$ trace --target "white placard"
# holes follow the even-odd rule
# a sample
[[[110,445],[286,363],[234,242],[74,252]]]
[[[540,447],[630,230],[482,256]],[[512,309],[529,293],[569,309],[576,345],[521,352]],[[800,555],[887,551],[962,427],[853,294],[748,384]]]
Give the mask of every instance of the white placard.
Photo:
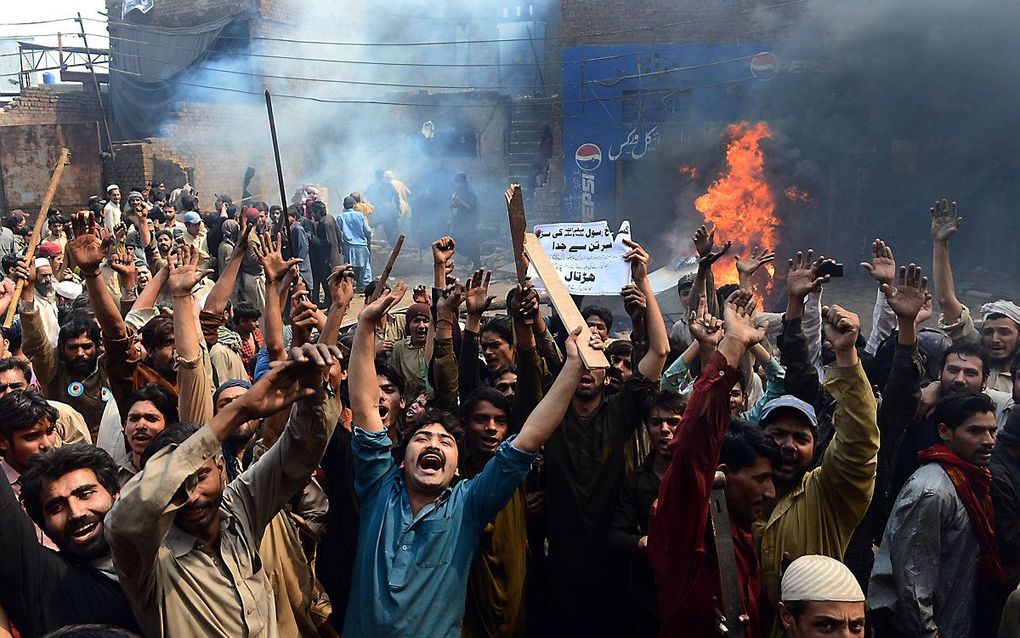
[[[623,242],[624,238],[630,239],[630,221],[623,221],[615,238],[606,220],[593,222],[562,223],[536,225],[533,231],[572,295],[614,296],[619,294],[622,288],[632,282],[630,264],[622,258],[630,250]],[[533,269],[529,267],[529,273],[538,289],[544,287]]]

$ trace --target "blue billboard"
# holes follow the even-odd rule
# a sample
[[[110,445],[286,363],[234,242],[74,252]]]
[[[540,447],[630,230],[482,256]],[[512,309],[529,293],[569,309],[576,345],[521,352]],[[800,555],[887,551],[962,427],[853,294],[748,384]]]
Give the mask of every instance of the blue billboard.
[[[562,49],[563,216],[567,220],[616,219],[617,190],[622,178],[619,163],[647,161],[664,147],[677,146],[692,139],[708,126],[756,116],[758,87],[775,77],[780,63],[773,46],[760,43],[730,44],[668,44],[579,46]]]

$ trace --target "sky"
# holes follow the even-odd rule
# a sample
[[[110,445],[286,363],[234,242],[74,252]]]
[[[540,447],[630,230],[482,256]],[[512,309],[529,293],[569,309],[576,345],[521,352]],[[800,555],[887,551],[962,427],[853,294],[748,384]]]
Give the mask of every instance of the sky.
[[[91,18],[105,21],[105,4],[103,0],[48,0],[42,1],[0,0],[0,41],[14,39],[24,40],[29,37],[38,44],[57,45],[57,32],[65,34],[62,42],[68,46],[82,46],[78,24],[69,18],[74,18],[79,11],[84,18]],[[93,48],[106,48],[108,44],[105,23],[85,20],[89,46]],[[16,53],[18,47],[13,44],[0,44],[0,76],[18,68]],[[37,22],[66,19],[62,21],[42,24],[22,24],[28,22]],[[0,82],[5,84],[11,79],[15,78],[0,77]]]

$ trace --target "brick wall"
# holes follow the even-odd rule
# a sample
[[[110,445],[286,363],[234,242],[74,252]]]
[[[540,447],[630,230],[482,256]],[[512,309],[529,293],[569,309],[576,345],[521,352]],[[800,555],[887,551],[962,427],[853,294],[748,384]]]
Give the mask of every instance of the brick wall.
[[[152,140],[115,144],[116,161],[109,171],[107,182],[119,184],[125,197],[130,190],[140,189],[153,181],[163,181],[169,189],[182,185],[187,179],[187,169],[180,159],[172,155]]]
[[[166,27],[177,27],[197,25],[246,10],[251,10],[258,4],[258,0],[174,0],[170,1],[157,1],[152,9],[144,14],[139,11],[132,11],[126,18],[130,23]],[[106,0],[108,13],[112,18],[120,19],[122,7],[122,0]]]
[[[0,110],[0,126],[31,124],[46,124],[101,121],[100,109],[93,90],[86,89],[68,90],[60,90],[44,87],[31,87],[23,90],[21,94]]]

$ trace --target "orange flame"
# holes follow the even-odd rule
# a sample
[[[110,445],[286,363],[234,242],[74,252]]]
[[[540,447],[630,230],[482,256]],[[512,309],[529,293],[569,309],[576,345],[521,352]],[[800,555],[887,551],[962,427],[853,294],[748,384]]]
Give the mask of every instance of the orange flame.
[[[817,204],[815,201],[807,192],[802,190],[796,186],[791,186],[784,190],[786,198],[790,201],[796,203],[801,203],[813,207]]]
[[[696,199],[695,206],[703,215],[705,224],[715,224],[718,242],[732,241],[734,245],[728,254],[746,256],[753,247],[776,248],[778,221],[775,215],[776,199],[764,173],[764,158],[761,146],[762,141],[773,138],[766,122],[755,123],[741,122],[727,127],[728,143],[726,153],[727,167],[720,177],[714,181],[705,193]],[[715,280],[717,285],[739,282],[734,260],[725,258],[715,264]]]

